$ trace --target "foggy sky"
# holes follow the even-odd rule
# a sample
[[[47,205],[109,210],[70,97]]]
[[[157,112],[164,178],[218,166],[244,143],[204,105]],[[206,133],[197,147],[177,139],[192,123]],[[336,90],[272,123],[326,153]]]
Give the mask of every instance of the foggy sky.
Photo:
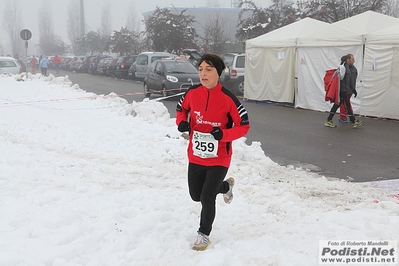
[[[69,44],[67,32],[67,16],[70,0],[53,0],[49,1],[43,0],[19,0],[23,19],[22,20],[23,29],[29,29],[32,33],[32,38],[29,42],[28,54],[36,54],[36,45],[38,41],[39,30],[38,27],[38,16],[39,10],[42,6],[43,2],[50,3],[52,14],[54,33],[62,38],[65,43]],[[158,6],[161,8],[173,6],[178,7],[203,7],[210,3],[215,2],[224,7],[231,7],[232,0],[141,0],[108,0],[111,4],[111,10],[112,30],[119,30],[126,25],[127,17],[127,11],[129,8],[129,3],[134,3],[136,13],[139,17],[141,22],[143,18],[142,13],[153,10]],[[100,28],[100,21],[103,4],[106,0],[84,0],[85,8],[86,32],[93,30],[96,31]],[[11,54],[10,41],[8,35],[3,26],[0,26],[0,54]],[[0,0],[0,24],[3,25],[4,9],[6,0]],[[254,0],[253,2],[259,7],[266,7],[270,4],[270,0]]]

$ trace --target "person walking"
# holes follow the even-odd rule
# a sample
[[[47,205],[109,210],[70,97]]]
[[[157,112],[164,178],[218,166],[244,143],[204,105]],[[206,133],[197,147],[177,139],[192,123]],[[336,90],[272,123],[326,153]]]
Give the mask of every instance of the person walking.
[[[347,54],[345,60],[349,67],[351,74],[351,76],[349,86],[347,90],[347,95],[350,101],[352,94],[356,99],[357,95],[356,86],[356,81],[358,76],[358,72],[356,67],[354,66],[355,60],[354,56],[351,54]],[[347,115],[347,108],[348,108],[345,103],[340,106],[340,119],[338,119],[338,122],[342,123],[346,123],[348,122]],[[353,107],[352,109],[352,114],[353,112]]]
[[[357,120],[354,115],[352,109],[350,101],[347,94],[348,89],[350,85],[351,77],[351,72],[349,66],[346,62],[347,60],[347,56],[343,56],[341,59],[341,64],[339,67],[339,75],[340,79],[339,86],[339,103],[334,103],[331,109],[327,121],[323,124],[327,127],[335,128],[336,126],[332,121],[333,117],[340,106],[344,104],[346,105],[348,114],[353,127],[356,128],[362,125],[364,121]]]
[[[48,61],[46,57],[44,56],[42,56],[42,57],[39,64],[40,64],[41,72],[43,76],[47,76],[47,71],[49,62]]]
[[[36,68],[37,60],[36,56],[33,55],[31,59],[31,69],[33,74],[36,74]]]
[[[233,196],[232,190],[236,181],[231,177],[225,180],[231,161],[232,153],[232,141],[246,135],[250,127],[247,111],[234,94],[220,84],[219,78],[225,67],[222,57],[208,53],[202,56],[198,63],[198,72],[201,84],[189,88],[178,102],[176,110],[176,124],[180,132],[189,132],[189,139],[187,152],[188,156],[188,181],[189,193],[193,201],[198,202],[202,205],[199,228],[197,232],[197,236],[192,248],[196,250],[204,250],[210,245],[210,235],[215,217],[216,207],[216,197],[219,193],[223,194],[224,200],[227,204],[231,203]]]
[[[56,74],[60,73],[59,72],[61,60],[61,58],[56,55],[55,56],[53,59],[53,62],[55,70],[56,70]]]

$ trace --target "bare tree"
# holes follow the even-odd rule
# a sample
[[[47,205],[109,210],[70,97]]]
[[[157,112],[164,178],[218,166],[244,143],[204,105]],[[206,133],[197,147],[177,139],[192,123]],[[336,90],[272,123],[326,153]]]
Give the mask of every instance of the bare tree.
[[[6,0],[5,4],[4,15],[4,22],[3,24],[7,32],[10,39],[11,44],[11,48],[13,56],[16,57],[20,56],[20,51],[22,47],[23,42],[20,36],[20,32],[22,29],[22,18],[20,4],[20,0]]]
[[[80,28],[80,15],[79,4],[79,0],[70,0],[70,3],[68,8],[67,29],[68,36],[70,43],[71,43],[73,52],[76,53],[77,51],[76,45],[76,41],[79,36]]]
[[[98,31],[99,37],[99,46],[100,46],[99,50],[101,53],[109,50],[110,40],[110,39],[112,32],[112,27],[111,8],[111,4],[110,0],[105,0],[103,3],[101,14],[101,18],[100,25],[101,25]]]
[[[265,10],[268,18],[268,22],[267,29],[270,31],[274,30],[281,27],[289,24],[294,22],[299,19],[298,18],[297,14],[298,12],[295,6],[292,2],[293,1],[283,0],[272,0],[272,4],[266,9]]]
[[[379,12],[383,11],[386,6],[387,0],[300,0],[296,2],[301,13],[300,16],[303,17],[311,17],[323,21],[331,23],[362,13],[369,10]]]
[[[399,17],[399,1],[397,0],[387,0],[386,6],[383,11],[384,14],[395,17]]]
[[[48,55],[53,53],[53,45],[55,42],[55,38],[53,26],[53,22],[51,14],[51,2],[48,0],[43,0],[42,5],[38,13],[39,29],[39,44],[41,49],[43,53]]]
[[[221,7],[221,5],[220,5],[218,0],[207,0],[207,2],[206,6],[209,7]]]
[[[110,0],[107,0],[103,2],[103,4],[101,14],[101,26],[99,30],[99,33],[101,37],[109,37],[112,33],[112,26],[111,9],[111,5]]]
[[[207,25],[205,26],[203,44],[201,49],[207,52],[212,52],[217,54],[221,54],[225,51],[226,44],[229,40],[228,36],[225,33],[224,29],[226,26],[225,21],[219,14],[213,18],[209,18]]]
[[[127,29],[132,32],[140,32],[140,20],[138,14],[137,16],[136,8],[136,4],[135,0],[131,0],[129,4],[127,17],[126,26]]]
[[[239,12],[239,20],[237,26],[236,37],[238,41],[244,42],[249,39],[259,36],[268,32],[272,29],[270,25],[271,19],[270,17],[271,13],[270,8],[258,8],[253,1],[249,0],[245,0],[240,3],[239,7],[243,9]]]

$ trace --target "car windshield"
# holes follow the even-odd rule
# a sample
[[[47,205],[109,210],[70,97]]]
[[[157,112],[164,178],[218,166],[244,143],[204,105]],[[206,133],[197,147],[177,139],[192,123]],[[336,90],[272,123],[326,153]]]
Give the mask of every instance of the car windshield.
[[[127,63],[130,64],[132,64],[135,60],[136,62],[136,57],[130,57],[129,59],[128,57]]]
[[[166,70],[167,73],[186,74],[194,74],[198,73],[196,68],[191,64],[189,62],[183,61],[171,61],[169,62],[164,62]]]
[[[233,63],[234,59],[234,55],[224,55],[223,58],[224,62],[226,66],[231,66]]]

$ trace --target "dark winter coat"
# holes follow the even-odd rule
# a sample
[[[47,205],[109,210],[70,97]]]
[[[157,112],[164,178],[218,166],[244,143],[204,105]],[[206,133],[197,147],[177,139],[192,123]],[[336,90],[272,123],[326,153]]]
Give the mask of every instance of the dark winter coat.
[[[353,65],[351,66],[349,66],[349,67],[351,74],[350,82],[349,86],[347,90],[347,94],[354,94],[354,92],[356,88],[356,81],[358,76],[358,72],[355,66]]]
[[[345,74],[344,78],[340,81],[340,90],[341,92],[344,91],[348,93],[349,87],[350,87],[351,77],[351,70],[349,69],[349,65],[346,63],[344,63],[345,70]]]

